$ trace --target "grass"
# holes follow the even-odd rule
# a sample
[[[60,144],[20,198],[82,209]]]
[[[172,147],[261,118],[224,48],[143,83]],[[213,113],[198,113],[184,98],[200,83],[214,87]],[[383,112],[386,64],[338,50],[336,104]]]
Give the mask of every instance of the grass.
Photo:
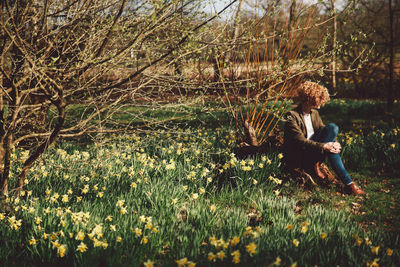
[[[134,134],[105,137],[97,142],[78,146],[75,142],[62,142],[56,147],[50,148],[29,174],[23,194],[19,198],[11,197],[0,201],[0,265],[5,266],[64,265],[141,266],[153,263],[157,266],[208,266],[256,265],[311,266],[357,266],[378,263],[382,266],[395,266],[400,264],[399,215],[400,177],[398,172],[400,128],[396,127],[343,132],[339,139],[344,145],[343,157],[352,177],[367,191],[367,195],[358,197],[342,194],[340,186],[301,187],[293,181],[284,182],[281,178],[279,150],[245,159],[239,159],[232,152],[235,145],[234,133],[229,126],[221,127],[205,123],[204,127],[194,123],[191,127],[152,131]],[[13,170],[20,168],[20,159],[26,157],[23,151],[13,153]],[[348,112],[352,113],[352,102],[331,103],[336,108],[349,104]],[[323,116],[332,107],[328,106],[320,111]],[[329,123],[329,115],[323,120]]]

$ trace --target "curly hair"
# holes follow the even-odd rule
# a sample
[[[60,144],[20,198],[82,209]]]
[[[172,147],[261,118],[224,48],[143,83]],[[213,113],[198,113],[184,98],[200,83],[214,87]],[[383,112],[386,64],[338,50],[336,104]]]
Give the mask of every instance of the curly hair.
[[[308,103],[317,106],[322,106],[327,102],[328,102],[330,98],[329,95],[327,88],[314,82],[308,81],[307,81],[300,84],[297,89],[297,100],[302,103]]]

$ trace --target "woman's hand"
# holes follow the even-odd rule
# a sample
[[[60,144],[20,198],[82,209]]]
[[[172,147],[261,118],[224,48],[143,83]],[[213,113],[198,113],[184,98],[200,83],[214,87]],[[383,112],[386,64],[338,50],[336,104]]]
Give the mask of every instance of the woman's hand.
[[[341,147],[340,143],[336,142],[329,142],[324,144],[323,149],[328,152],[333,153],[335,154],[340,153],[341,149]]]

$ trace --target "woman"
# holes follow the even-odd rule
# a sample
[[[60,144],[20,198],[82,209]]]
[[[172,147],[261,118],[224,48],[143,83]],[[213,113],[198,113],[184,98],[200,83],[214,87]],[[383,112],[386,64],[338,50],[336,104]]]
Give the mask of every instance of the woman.
[[[335,141],[338,133],[338,126],[332,123],[325,126],[322,121],[317,110],[329,100],[329,94],[326,88],[316,83],[307,81],[301,84],[298,89],[298,99],[300,103],[296,109],[288,113],[284,133],[284,159],[287,169],[301,168],[307,171],[313,170],[318,177],[322,178],[326,178],[326,174],[320,170],[320,164],[324,161],[326,156],[328,157],[332,167],[337,175],[346,186],[346,188],[355,195],[366,194],[363,190],[354,183],[344,167],[343,163],[340,156],[341,145]]]

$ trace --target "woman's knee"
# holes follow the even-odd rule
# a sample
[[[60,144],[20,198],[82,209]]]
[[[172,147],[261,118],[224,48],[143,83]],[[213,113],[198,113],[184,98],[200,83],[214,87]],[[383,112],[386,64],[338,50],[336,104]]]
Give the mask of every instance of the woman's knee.
[[[334,123],[329,123],[326,127],[330,133],[334,134],[335,136],[338,135],[339,131],[339,127]]]

